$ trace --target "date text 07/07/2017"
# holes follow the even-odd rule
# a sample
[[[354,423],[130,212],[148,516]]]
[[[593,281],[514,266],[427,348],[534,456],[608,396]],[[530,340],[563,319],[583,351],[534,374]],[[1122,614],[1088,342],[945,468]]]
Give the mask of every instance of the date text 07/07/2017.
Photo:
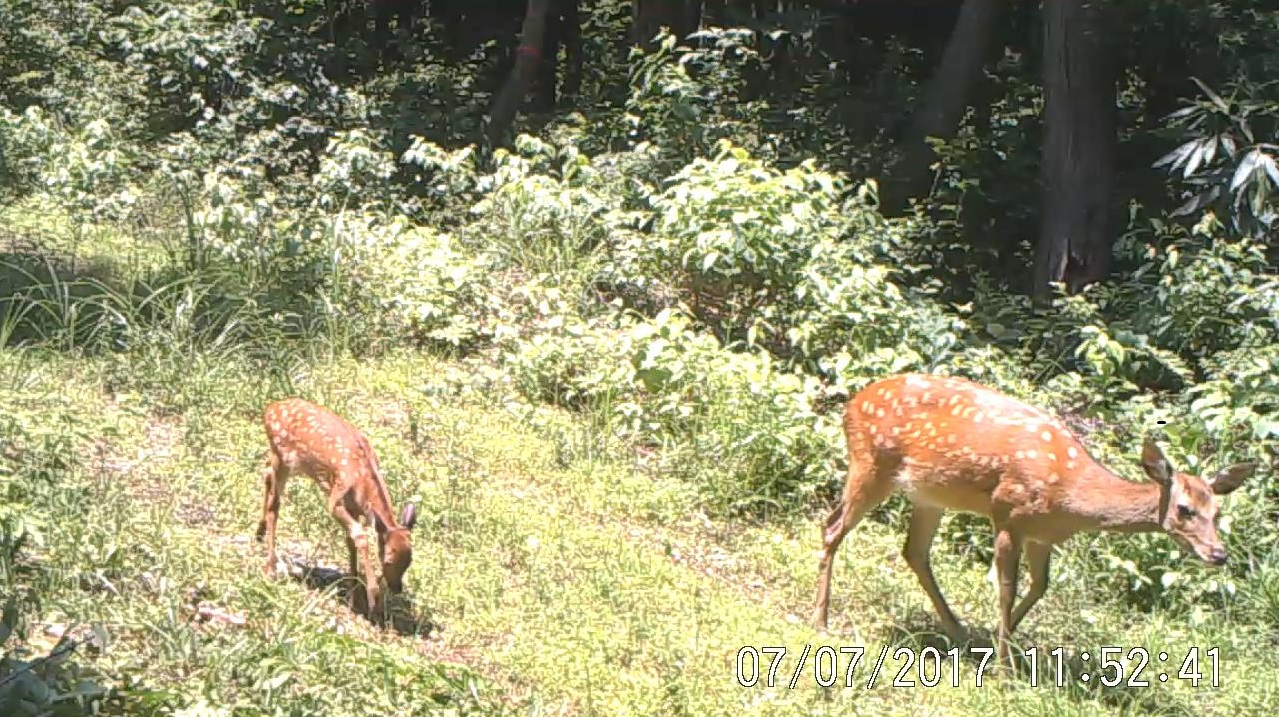
[[[806,645],[793,653],[784,646],[742,646],[735,655],[735,679],[742,688],[786,686],[793,690],[809,675],[817,686],[873,689],[879,680],[892,674],[891,687],[959,687],[964,683],[961,656],[966,653],[971,662],[972,685],[982,687],[985,673],[996,652],[988,647],[953,648],[943,651],[936,648],[884,647],[868,656],[865,646]],[[1082,651],[1070,656],[1060,647],[1049,650],[1033,647],[1021,653],[1028,661],[1030,684],[1063,687],[1070,683],[1083,684],[1098,682],[1105,686],[1146,687],[1176,679],[1194,686],[1220,687],[1219,648],[1190,647],[1182,659],[1163,651],[1154,651],[1141,647],[1125,648],[1106,646],[1093,653]]]

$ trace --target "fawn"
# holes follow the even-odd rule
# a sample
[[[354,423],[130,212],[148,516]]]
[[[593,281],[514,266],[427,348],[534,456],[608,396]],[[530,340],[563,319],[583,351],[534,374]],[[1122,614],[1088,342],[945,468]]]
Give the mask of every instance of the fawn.
[[[402,593],[403,578],[412,561],[411,531],[416,521],[416,504],[407,502],[397,522],[375,453],[364,434],[331,410],[299,398],[290,398],[268,404],[263,416],[269,447],[262,471],[265,487],[262,515],[256,535],[258,541],[266,540],[266,574],[274,576],[276,568],[275,529],[281,501],[289,475],[297,473],[309,475],[326,495],[328,512],[344,527],[352,576],[363,576],[365,590],[351,592],[351,607],[359,613],[380,616],[383,606],[380,586],[369,555],[368,537],[360,519],[367,516],[376,528],[382,575],[392,594]]]
[[[1255,471],[1254,463],[1237,463],[1206,478],[1176,471],[1155,442],[1146,437],[1140,461],[1149,482],[1126,481],[1098,463],[1060,421],[1042,410],[963,378],[908,373],[873,382],[848,400],[843,414],[849,466],[841,501],[826,519],[818,574],[814,624],[826,629],[832,559],[845,536],[870,510],[898,491],[905,492],[913,507],[902,554],[934,606],[946,634],[961,643],[966,633],[943,597],[930,568],[930,548],[945,510],[983,514],[994,527],[995,568],[999,585],[999,622],[996,638],[997,656],[1011,662],[1010,637],[1026,614],[1048,589],[1051,547],[1082,531],[1162,532],[1207,563],[1219,567],[1228,557],[1215,525],[1218,506],[1214,496],[1232,493]],[[1024,552],[1031,582],[1022,600],[1015,605],[1019,560]]]

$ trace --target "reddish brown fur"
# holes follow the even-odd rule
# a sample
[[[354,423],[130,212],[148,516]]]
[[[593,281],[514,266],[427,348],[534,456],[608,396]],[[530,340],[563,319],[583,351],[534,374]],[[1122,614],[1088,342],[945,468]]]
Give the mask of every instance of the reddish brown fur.
[[[1236,464],[1207,479],[1173,471],[1157,445],[1146,440],[1141,463],[1150,481],[1137,483],[1120,478],[1100,464],[1058,419],[1039,409],[965,379],[909,373],[884,379],[866,387],[846,403],[844,425],[849,459],[848,476],[841,502],[826,519],[814,617],[817,627],[826,628],[832,560],[842,540],[869,510],[899,490],[911,499],[913,510],[903,554],[941,618],[943,630],[961,640],[965,631],[943,598],[930,569],[929,549],[944,511],[955,510],[988,516],[995,528],[996,567],[1000,584],[999,655],[1008,657],[1008,640],[1016,626],[1047,589],[1051,547],[1081,531],[1163,531],[1207,562],[1220,565],[1226,554],[1215,528],[1217,505],[1214,495],[1232,492],[1253,471],[1253,464]],[[1027,594],[1014,606],[1018,561],[1024,551],[1032,580]]]
[[[373,608],[373,615],[381,615],[381,590],[369,555],[368,539],[360,520],[368,516],[378,533],[382,576],[393,593],[401,592],[403,576],[412,562],[411,530],[416,519],[416,507],[410,502],[397,522],[373,447],[361,432],[331,410],[299,398],[289,398],[267,405],[263,416],[269,447],[262,473],[265,485],[263,510],[257,533],[259,542],[265,537],[267,558],[265,569],[268,575],[274,575],[276,568],[275,529],[281,500],[289,476],[298,473],[310,475],[327,497],[327,509],[345,530],[352,575],[359,575],[362,565],[365,591],[352,591],[352,606],[361,613]]]

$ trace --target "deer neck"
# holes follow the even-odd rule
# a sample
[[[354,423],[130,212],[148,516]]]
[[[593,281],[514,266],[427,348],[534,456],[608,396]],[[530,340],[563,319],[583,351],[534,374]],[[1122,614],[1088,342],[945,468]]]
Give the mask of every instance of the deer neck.
[[[1090,487],[1072,496],[1071,507],[1073,512],[1095,529],[1124,533],[1153,532],[1161,530],[1162,518],[1166,510],[1164,499],[1165,492],[1154,481],[1135,482],[1122,479],[1097,466],[1093,473],[1094,480],[1083,482]]]
[[[372,519],[373,524],[379,536],[384,538],[387,532],[400,527],[384,483],[374,474],[366,472],[366,479],[359,485],[359,493],[365,509]]]

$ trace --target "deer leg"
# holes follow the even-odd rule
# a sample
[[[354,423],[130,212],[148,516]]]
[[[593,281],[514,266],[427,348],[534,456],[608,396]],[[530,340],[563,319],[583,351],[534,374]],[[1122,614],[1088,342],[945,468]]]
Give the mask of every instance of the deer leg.
[[[880,479],[873,467],[873,460],[854,456],[849,465],[847,482],[841,502],[827,517],[823,532],[823,545],[818,570],[816,600],[813,621],[816,627],[822,630],[826,630],[833,558],[845,537],[861,520],[866,512],[885,499],[891,490],[891,483]]]
[[[264,485],[264,494],[262,514],[256,533],[256,539],[261,543],[265,537],[266,551],[266,563],[263,569],[268,576],[274,576],[277,570],[276,535],[276,525],[280,507],[281,496],[288,477],[287,470],[274,450],[270,450],[262,465],[261,474]]]
[[[999,585],[999,623],[996,642],[997,654],[1000,660],[1006,660],[1011,665],[1013,660],[1010,642],[1013,604],[1015,599],[1018,577],[1018,566],[1021,549],[1019,542],[1007,528],[998,529],[994,542],[995,562]]]
[[[352,607],[357,612],[372,616],[372,610],[379,606],[379,592],[376,572],[371,560],[368,543],[368,536],[359,520],[353,516],[345,504],[345,495],[338,495],[330,500],[330,514],[345,528],[349,551],[356,553],[363,572],[364,590],[362,596],[359,590],[352,592]],[[364,605],[359,604],[364,597]]]
[[[1030,609],[1046,592],[1049,582],[1049,570],[1052,547],[1051,543],[1027,542],[1024,548],[1030,581],[1027,592],[1013,610],[1009,627],[1010,635],[1015,632],[1018,626]]]
[[[931,569],[930,550],[943,515],[944,511],[933,506],[922,504],[914,504],[912,511],[907,536],[902,553],[907,563],[916,575],[921,585],[931,601],[941,621],[943,629],[954,641],[961,642],[965,640],[965,632],[942,594]]]
[[[360,571],[358,557],[358,548],[349,533],[343,536],[348,550],[349,566],[349,575],[358,583],[363,582],[359,579]],[[362,614],[366,613],[368,608],[367,597],[364,586],[358,584],[349,593],[349,604],[352,610]]]

